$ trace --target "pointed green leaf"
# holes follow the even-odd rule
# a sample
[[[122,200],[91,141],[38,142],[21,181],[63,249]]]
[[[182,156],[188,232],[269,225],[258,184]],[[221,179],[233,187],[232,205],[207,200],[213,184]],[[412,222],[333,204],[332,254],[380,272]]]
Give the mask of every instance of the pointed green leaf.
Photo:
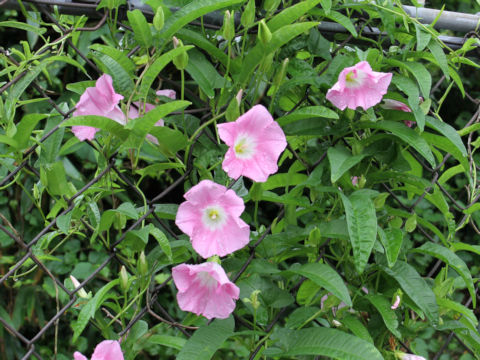
[[[378,230],[380,241],[385,249],[388,265],[390,267],[394,266],[396,262],[402,245],[403,239],[403,233],[400,229],[396,228],[388,228],[384,230],[378,227]]]
[[[265,350],[263,354],[270,358],[277,356],[282,358],[305,355],[322,355],[333,359],[350,360],[383,360],[382,356],[375,346],[367,341],[339,330],[328,328],[317,327],[308,329],[295,330],[281,329],[271,337],[276,340],[275,347],[271,347]]]
[[[463,279],[472,297],[474,308],[476,305],[476,297],[474,285],[473,280],[468,267],[463,260],[459,257],[451,250],[439,244],[434,243],[430,242],[426,242],[419,248],[414,249],[413,251],[423,253],[437,258],[441,260],[446,264],[453,268]]]
[[[284,26],[292,23],[299,18],[308,12],[312,8],[318,4],[321,0],[308,0],[306,1],[302,1],[294,5],[287,7],[278,14],[273,17],[270,21],[268,21],[267,25],[271,32],[274,32]]]
[[[353,156],[345,147],[341,146],[335,147],[330,147],[327,153],[330,164],[331,170],[331,182],[334,183],[343,176],[344,173],[357,164],[366,156],[365,154]]]
[[[366,327],[363,324],[358,318],[350,314],[348,314],[341,319],[341,323],[351,331],[354,335],[373,344],[374,343],[372,338]]]
[[[135,10],[127,12],[127,16],[130,24],[133,30],[135,39],[138,43],[140,45],[148,49],[152,44],[152,34],[150,28],[144,15],[139,9],[135,9]]]
[[[382,266],[383,271],[396,280],[403,290],[418,307],[422,310],[433,325],[437,325],[439,316],[438,307],[435,296],[432,290],[426,282],[412,266],[402,261],[397,261],[394,267],[390,269],[389,267]]]
[[[398,325],[399,325],[397,317],[395,311],[391,309],[391,302],[385,297],[381,295],[365,295],[365,298],[367,298],[373,306],[377,309],[381,316],[385,324],[389,331],[399,339],[403,338],[398,329]]]
[[[362,273],[368,261],[376,239],[377,229],[377,223],[375,207],[367,191],[363,190],[358,190],[352,194],[347,198],[342,192],[340,194],[345,210],[349,236],[352,244],[355,266],[358,273]]]
[[[224,341],[233,335],[234,325],[233,317],[231,315],[229,318],[224,320],[218,319],[214,320],[211,324],[203,326],[196,330],[193,335],[185,344],[185,345],[178,354],[176,358],[178,360],[210,360],[218,349],[221,347]]]
[[[339,274],[329,266],[325,264],[317,263],[309,263],[303,265],[299,268],[288,270],[312,280],[316,284],[326,289],[349,306],[352,306],[352,302],[347,288]]]

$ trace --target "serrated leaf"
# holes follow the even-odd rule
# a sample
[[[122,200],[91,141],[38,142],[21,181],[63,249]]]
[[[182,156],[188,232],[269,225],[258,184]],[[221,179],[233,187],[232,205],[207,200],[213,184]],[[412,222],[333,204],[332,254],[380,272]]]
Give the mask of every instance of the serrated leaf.
[[[402,261],[397,261],[394,267],[390,268],[382,266],[382,270],[393,278],[398,282],[402,289],[418,307],[422,310],[433,325],[438,324],[438,307],[435,296],[432,290],[425,281],[412,266]]]
[[[290,271],[308,278],[316,284],[324,288],[351,307],[352,303],[348,290],[339,274],[329,266],[325,264],[317,263],[307,263],[298,268],[288,270]]]
[[[220,319],[215,319],[211,324],[202,326],[198,330],[197,329],[189,340],[185,344],[185,345],[178,354],[176,358],[178,360],[210,360],[218,349],[221,347],[224,341],[233,335],[234,324],[233,317],[228,317],[230,318],[222,320]]]
[[[355,267],[358,273],[362,273],[368,261],[376,239],[377,229],[377,223],[375,207],[367,191],[363,190],[359,190],[351,194],[348,198],[342,193],[339,193],[344,206],[347,223],[348,231],[353,250]]]
[[[463,278],[472,298],[473,302],[473,306],[476,307],[476,295],[473,280],[468,267],[463,260],[459,257],[451,250],[441,245],[434,243],[430,242],[426,242],[420,247],[413,250],[414,252],[418,252],[430,255],[439,259],[451,267]]]
[[[383,360],[383,357],[374,345],[362,339],[339,330],[319,327],[298,330],[280,329],[271,339],[276,340],[275,347],[270,347],[262,353],[268,357],[272,357],[279,356],[283,358],[288,357],[306,355],[322,355],[330,358],[346,360]]]

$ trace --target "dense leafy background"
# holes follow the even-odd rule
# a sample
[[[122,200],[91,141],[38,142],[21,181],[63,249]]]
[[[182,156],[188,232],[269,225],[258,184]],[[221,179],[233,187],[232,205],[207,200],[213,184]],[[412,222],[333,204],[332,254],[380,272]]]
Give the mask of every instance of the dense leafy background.
[[[146,2],[155,11],[162,6],[166,22],[161,30],[136,11],[126,13],[121,1],[102,1],[103,9],[112,8],[104,25],[92,31],[74,29],[96,26],[98,19],[42,11],[8,10],[0,12],[0,87],[6,87],[0,97],[0,178],[5,179],[0,186],[0,276],[14,270],[0,285],[0,318],[35,344],[35,351],[44,358],[71,359],[75,349],[90,354],[100,339],[121,339],[126,359],[286,358],[393,359],[395,351],[411,351],[430,359],[439,353],[440,359],[474,359],[480,352],[475,290],[479,269],[478,155],[478,55],[474,33],[459,51],[444,47],[435,30],[403,15],[393,1],[256,1],[251,20],[245,14],[246,0],[154,1]],[[202,179],[210,179],[233,188],[246,202],[245,220],[253,228],[251,246],[221,260],[223,266],[242,291],[233,317],[211,322],[179,310],[169,272],[174,264],[202,262],[173,222],[184,192]],[[242,178],[233,185],[220,166],[227,147],[218,141],[213,120],[231,121],[257,103],[264,103],[282,127],[290,144],[279,162],[280,171],[261,185]],[[160,146],[142,141],[149,130],[138,120],[123,128],[116,123],[80,118],[65,121],[81,95],[103,72],[112,75],[116,91],[131,101],[144,100],[157,105],[156,116],[164,118],[167,126],[156,130]],[[377,106],[366,111],[340,111],[324,98],[342,69],[366,59],[376,71],[395,73],[387,97],[403,101],[413,109],[412,113],[389,111]],[[227,9],[243,14],[233,40],[225,41],[225,29],[202,25],[198,17]],[[22,358],[29,349],[23,341],[0,325],[0,353],[7,359]],[[93,142],[79,142],[70,132],[71,125],[91,122],[102,128]],[[70,273],[85,283],[90,299],[70,296],[62,287],[71,290]],[[480,7],[472,1],[448,1],[445,9],[475,13]],[[346,33],[319,33],[317,22],[335,21],[348,29]],[[273,37],[265,45],[257,37],[257,21],[265,19]],[[155,97],[155,89],[173,88],[185,103]],[[365,37],[363,31],[373,25],[388,34],[380,39]],[[187,52],[188,64],[182,72],[171,59]],[[182,40],[186,47],[173,53],[172,35]],[[128,270],[128,285],[124,286],[118,276],[122,265]],[[390,308],[395,295],[402,294],[401,306],[395,311]],[[234,98],[241,88],[245,92],[239,109]],[[183,9],[172,15],[167,9],[173,5]],[[412,129],[405,126],[403,120],[417,121]],[[440,8],[444,1],[431,1],[430,6]],[[351,176],[359,176],[359,186],[352,185]],[[140,259],[142,250],[146,255],[147,270]],[[59,322],[48,322],[60,313]],[[444,30],[443,34],[464,36]]]

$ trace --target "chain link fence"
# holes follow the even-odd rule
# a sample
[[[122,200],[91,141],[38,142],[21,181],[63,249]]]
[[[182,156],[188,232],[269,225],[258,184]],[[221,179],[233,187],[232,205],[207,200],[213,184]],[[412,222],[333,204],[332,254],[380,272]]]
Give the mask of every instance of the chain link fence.
[[[82,289],[95,288],[93,282],[104,283],[106,278],[101,274],[106,268],[117,270],[124,264],[117,249],[125,240],[129,232],[140,228],[150,223],[168,233],[170,239],[179,239],[178,231],[171,220],[160,218],[156,212],[156,205],[161,204],[175,192],[183,194],[183,184],[189,180],[193,166],[192,154],[202,131],[196,138],[187,155],[187,167],[183,175],[171,178],[169,183],[148,199],[135,183],[139,180],[122,167],[122,159],[113,153],[102,172],[90,174],[88,182],[73,196],[63,198],[67,206],[45,225],[39,233],[31,234],[25,227],[25,220],[20,210],[12,216],[12,222],[0,212],[0,230],[14,242],[0,256],[13,258],[13,265],[7,267],[5,262],[0,263],[0,295],[12,316],[12,300],[18,290],[14,285],[19,278],[28,277],[28,281],[21,290],[30,292],[32,297],[50,297],[54,299],[52,310],[40,316],[27,302],[21,310],[25,312],[26,322],[24,326],[16,327],[9,314],[0,313],[0,324],[11,335],[0,338],[0,358],[14,349],[23,352],[23,359],[44,359],[38,349],[51,343],[54,336],[56,346],[61,339],[68,338],[69,325],[73,310],[81,300],[77,293]],[[69,290],[64,284],[68,275],[51,269],[51,259],[58,247],[72,239],[59,229],[59,219],[64,220],[83,201],[82,197],[91,187],[102,187],[109,182],[115,182],[133,199],[137,199],[136,206],[145,208],[143,215],[134,221],[129,221],[126,230],[120,231],[109,247],[104,247],[105,256],[75,290]],[[59,124],[44,132],[39,141],[23,153],[23,157],[3,171],[3,178],[0,182],[0,193],[18,208],[26,196],[30,197],[32,185],[41,179],[37,163],[39,150],[61,130],[61,123],[70,117],[75,109],[65,110],[54,101],[59,97],[40,85],[36,79],[25,90],[35,92],[47,101],[64,120]],[[107,317],[116,321],[115,328],[121,338],[125,338],[131,328],[142,319],[149,324],[164,323],[189,338],[197,327],[184,325],[168,311],[162,292],[171,280],[168,269],[165,280],[158,284],[153,280],[145,295],[145,304],[136,310],[136,314],[128,324],[119,323],[115,315],[105,308],[101,309]],[[480,195],[469,202],[469,193],[464,193],[464,199],[458,199],[458,193],[450,194],[446,186],[439,181],[444,171],[444,165],[452,158],[452,154],[444,154],[443,161],[435,168],[430,167],[413,150],[409,150],[431,179],[431,185],[419,196],[407,203],[393,191],[388,183],[379,183],[400,208],[412,214],[426,196],[436,187],[448,198],[449,211],[461,217],[460,226],[469,218],[461,212],[478,203]],[[73,29],[63,27],[53,16],[54,10],[49,1],[31,1],[40,11],[45,21],[55,25],[62,34],[51,43],[62,43],[65,47],[64,52],[72,51],[84,60],[94,79],[103,72],[71,40],[69,36]],[[270,233],[271,223],[249,248],[249,258],[231,278],[234,283],[248,272],[249,266],[256,256],[256,249]],[[447,352],[450,343],[455,342],[467,352],[473,353],[453,331],[446,334],[440,333],[444,343],[432,359],[438,359]],[[42,254],[37,253],[37,245],[54,231],[58,237],[57,246]],[[267,333],[294,309],[295,304],[279,309],[275,317],[264,329]],[[0,87],[0,94],[6,93],[30,74],[29,70],[25,70]],[[92,13],[97,5],[90,3],[73,2],[62,4],[80,13],[87,12]],[[106,23],[107,13],[97,12],[98,22],[75,30],[82,32],[97,31]],[[464,127],[480,122],[480,101],[467,93],[467,98],[477,110]],[[87,219],[76,225],[87,239],[96,231]],[[468,134],[467,145],[470,167],[480,169],[473,159],[472,144],[474,133]],[[191,111],[206,121],[211,115],[207,103],[204,107]],[[326,149],[314,163],[306,164],[308,173],[325,161],[327,153]],[[435,242],[431,231],[419,224],[415,230]],[[43,291],[37,286],[46,277],[50,279],[54,289],[53,294],[44,285]],[[0,48],[0,54],[13,64],[17,63],[8,49]],[[250,323],[234,313],[237,325],[251,329]],[[428,278],[436,274],[442,262],[437,260],[431,267]],[[306,278],[303,278],[288,291],[294,296]],[[340,49],[354,40],[350,35],[335,51],[332,56]],[[279,220],[285,215],[281,204],[274,219]],[[307,93],[293,110],[309,102]],[[261,348],[262,343],[250,354],[249,359],[254,359]],[[443,76],[433,88],[432,93],[440,87],[445,78]],[[322,258],[329,241],[322,246],[318,259]],[[480,234],[473,221],[467,223],[476,233]],[[399,342],[405,351],[413,352],[406,343]],[[473,301],[468,295],[463,303],[468,307]],[[133,57],[140,48],[136,47],[127,54]],[[87,141],[94,152],[98,149],[95,143]],[[130,29],[119,20],[118,26]],[[5,0],[0,2],[1,7],[9,3]],[[56,359],[56,348],[51,352]],[[336,145],[325,142],[326,147]],[[30,211],[36,211],[31,204]],[[52,198],[47,201],[60,201]],[[219,25],[210,26],[219,29]],[[35,287],[31,292],[28,287]],[[366,33],[372,29],[365,28]]]

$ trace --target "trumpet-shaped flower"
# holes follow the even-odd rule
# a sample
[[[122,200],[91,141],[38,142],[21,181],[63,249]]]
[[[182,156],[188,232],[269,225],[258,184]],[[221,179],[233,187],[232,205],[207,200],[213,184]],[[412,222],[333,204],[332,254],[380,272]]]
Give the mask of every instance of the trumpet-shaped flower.
[[[333,87],[328,90],[326,98],[342,111],[347,107],[354,110],[358,107],[362,107],[365,110],[379,103],[387,92],[387,90],[392,78],[392,73],[373,72],[367,61],[362,61],[353,66],[343,69],[339,76],[338,80]]]
[[[224,256],[244,247],[248,244],[250,231],[249,227],[240,217],[245,208],[243,200],[232,190],[208,180],[204,180],[190,189],[184,196],[187,201],[183,202],[179,207],[176,217],[175,223],[180,229],[190,237],[194,250],[205,259],[214,255]]]
[[[229,280],[223,268],[218,264],[214,262],[207,262],[199,265],[192,265],[182,264],[177,266],[172,269],[172,274],[173,280],[178,290],[177,299],[180,309],[204,316],[208,319],[217,318],[228,318],[235,308],[235,302],[239,297],[240,290],[236,285]]]
[[[257,182],[265,182],[270,174],[274,174],[278,169],[277,162],[280,155],[287,146],[286,138],[281,128],[263,105],[257,105],[241,116],[234,122],[219,124],[218,126],[219,136],[229,147],[222,164],[222,167],[230,177],[236,179],[243,175]]]
[[[95,87],[88,87],[81,96],[79,101],[76,105],[76,109],[72,116],[93,115],[102,116],[110,118],[122,124],[125,124],[125,116],[118,105],[119,101],[123,99],[122,95],[115,93],[111,76],[107,74],[103,74],[96,82]],[[92,140],[99,129],[88,126],[73,126],[72,131],[77,138],[81,141],[87,140]]]
[[[115,340],[105,340],[97,345],[92,355],[91,360],[123,360],[124,358],[119,342]],[[87,360],[89,359],[79,352],[74,352],[74,360]]]

